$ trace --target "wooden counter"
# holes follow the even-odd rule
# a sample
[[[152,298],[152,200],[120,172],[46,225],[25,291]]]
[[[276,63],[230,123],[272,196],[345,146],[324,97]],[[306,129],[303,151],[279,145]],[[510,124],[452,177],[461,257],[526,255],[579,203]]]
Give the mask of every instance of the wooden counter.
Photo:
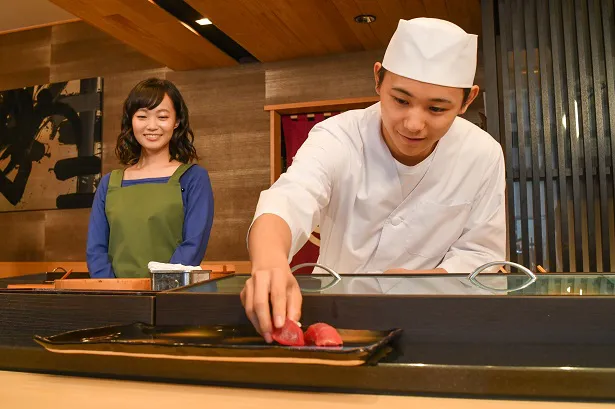
[[[405,332],[394,344],[391,352],[378,366],[336,367],[308,365],[211,362],[176,359],[147,359],[125,356],[58,354],[48,352],[32,340],[34,335],[52,335],[71,330],[137,322],[159,325],[249,325],[238,295],[231,292],[101,293],[43,291],[0,290],[0,370],[100,377],[138,381],[180,383],[247,388],[343,393],[463,396],[474,398],[491,397],[526,399],[615,400],[615,327],[609,325],[615,305],[614,296],[568,297],[531,296],[361,295],[305,294],[302,321],[308,323],[322,319],[339,328],[383,329],[400,328]]]
[[[158,409],[181,408],[185,409],[209,407],[243,409],[271,409],[278,408],[311,409],[414,408],[429,409],[433,408],[460,409],[551,409],[596,409],[615,407],[615,404],[579,403],[567,402],[492,400],[403,396],[356,395],[342,394],[275,391],[168,384],[84,378],[0,371],[0,401],[3,407],[9,408],[44,407],[48,409],[60,408],[65,409],[82,409],[137,408]]]

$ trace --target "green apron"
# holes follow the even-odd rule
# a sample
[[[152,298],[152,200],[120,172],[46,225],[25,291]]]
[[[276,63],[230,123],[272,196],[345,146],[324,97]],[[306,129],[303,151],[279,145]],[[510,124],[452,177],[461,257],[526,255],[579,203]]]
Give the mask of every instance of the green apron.
[[[182,235],[184,219],[184,212],[181,188],[179,179],[191,165],[182,163],[166,183],[147,183],[122,187],[124,169],[112,171],[107,192],[105,210],[110,229],[108,253],[116,278],[146,278],[150,276],[147,264],[151,261],[168,263],[178,246],[183,241]]]

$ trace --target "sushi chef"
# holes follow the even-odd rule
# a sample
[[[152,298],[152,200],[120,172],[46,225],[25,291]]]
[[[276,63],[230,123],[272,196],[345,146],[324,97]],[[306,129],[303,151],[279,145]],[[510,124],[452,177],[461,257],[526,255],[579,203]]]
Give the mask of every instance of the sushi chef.
[[[477,60],[477,37],[446,21],[427,17],[401,21],[387,47],[382,63],[374,63],[374,76],[379,102],[365,109],[348,111],[317,124],[295,156],[291,167],[269,189],[261,193],[248,237],[252,273],[241,294],[242,303],[250,320],[269,343],[273,327],[282,327],[286,317],[299,321],[302,299],[298,285],[289,268],[289,261],[305,243],[316,226],[320,226],[321,247],[318,262],[341,273],[384,273],[391,272],[468,273],[487,262],[504,260],[506,239],[504,162],[502,148],[488,133],[458,115],[464,114],[480,91],[474,83]]]

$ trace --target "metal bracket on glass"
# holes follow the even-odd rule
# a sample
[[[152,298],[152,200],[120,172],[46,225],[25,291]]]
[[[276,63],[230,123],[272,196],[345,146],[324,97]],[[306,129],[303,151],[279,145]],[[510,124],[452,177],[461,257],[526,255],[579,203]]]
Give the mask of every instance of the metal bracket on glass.
[[[318,267],[324,270],[330,274],[334,278],[330,283],[323,287],[315,290],[311,289],[301,289],[302,292],[306,292],[315,293],[321,292],[332,287],[342,280],[341,276],[338,273],[331,269],[323,265],[316,263],[303,263],[292,267],[291,272],[294,272],[302,268],[311,266]]]
[[[522,265],[513,262],[507,261],[500,261],[498,262],[491,262],[483,265],[479,267],[471,273],[468,277],[469,281],[473,284],[483,289],[491,291],[502,292],[509,292],[518,291],[527,287],[534,283],[537,279],[535,274],[530,270]],[[501,266],[506,265],[517,268],[527,275],[530,279],[522,285],[515,288],[499,289],[490,287],[481,283],[477,279],[477,277],[481,272],[490,267],[497,266]]]

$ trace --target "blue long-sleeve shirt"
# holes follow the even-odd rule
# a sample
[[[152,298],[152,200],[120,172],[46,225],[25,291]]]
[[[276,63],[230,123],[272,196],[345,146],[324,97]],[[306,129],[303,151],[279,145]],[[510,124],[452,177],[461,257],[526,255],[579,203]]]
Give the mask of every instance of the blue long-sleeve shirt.
[[[169,262],[194,266],[199,265],[203,259],[207,246],[213,222],[214,205],[212,188],[208,173],[205,169],[197,165],[193,165],[182,175],[179,181],[182,189],[182,197],[184,209],[184,220],[182,234],[182,242],[176,249]],[[109,244],[109,224],[106,216],[105,207],[110,173],[103,176],[96,191],[92,207],[89,224],[86,253],[88,268],[92,278],[115,278],[108,252]],[[167,183],[170,177],[123,180],[122,187],[146,183]]]

